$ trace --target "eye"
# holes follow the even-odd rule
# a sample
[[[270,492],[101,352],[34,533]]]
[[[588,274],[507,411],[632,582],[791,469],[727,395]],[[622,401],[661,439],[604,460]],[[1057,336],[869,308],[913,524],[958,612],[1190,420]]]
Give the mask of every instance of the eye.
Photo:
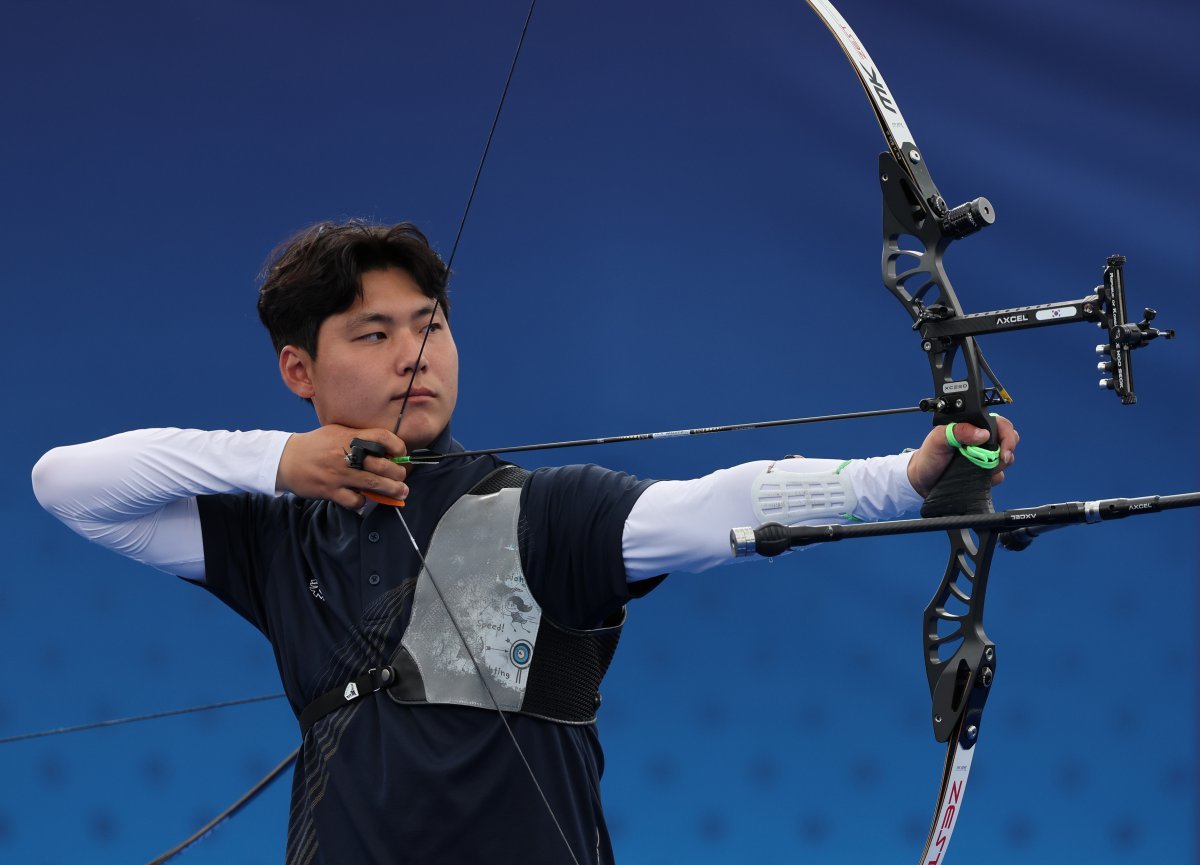
[[[376,342],[386,340],[386,334],[381,331],[377,331],[357,336],[354,341],[371,342]]]
[[[436,333],[442,330],[444,326],[441,322],[434,321],[422,328],[422,332]]]

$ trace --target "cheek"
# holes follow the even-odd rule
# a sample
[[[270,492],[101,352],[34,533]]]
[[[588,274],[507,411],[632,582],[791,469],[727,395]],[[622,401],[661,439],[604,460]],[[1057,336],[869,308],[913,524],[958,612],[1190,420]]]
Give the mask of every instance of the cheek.
[[[452,340],[439,352],[440,356],[437,365],[444,380],[443,386],[456,388],[459,369],[459,358],[456,345]]]
[[[457,396],[459,368],[457,351],[453,351],[451,359],[451,362],[448,368],[449,372],[447,386],[456,397]]]
[[[363,387],[363,370],[355,365],[347,363],[337,363],[329,367],[322,382],[325,392],[326,399],[337,400],[361,391]]]

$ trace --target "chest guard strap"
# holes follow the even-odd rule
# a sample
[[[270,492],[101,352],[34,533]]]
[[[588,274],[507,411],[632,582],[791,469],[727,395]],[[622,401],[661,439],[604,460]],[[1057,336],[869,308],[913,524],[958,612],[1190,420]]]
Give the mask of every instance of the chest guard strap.
[[[310,703],[301,713],[298,720],[303,739],[317,721],[339,708],[367,697],[376,692],[393,686],[396,681],[396,671],[391,667],[373,668],[366,673],[348,682],[344,686],[328,691]]]

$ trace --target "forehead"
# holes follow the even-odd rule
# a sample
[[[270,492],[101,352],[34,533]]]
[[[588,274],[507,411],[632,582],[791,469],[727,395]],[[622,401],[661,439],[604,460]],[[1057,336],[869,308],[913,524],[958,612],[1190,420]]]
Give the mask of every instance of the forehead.
[[[436,300],[424,294],[408,272],[395,268],[384,270],[374,270],[363,273],[361,277],[362,293],[349,308],[326,319],[322,324],[322,330],[329,328],[352,328],[357,324],[366,321],[397,324],[429,318]],[[439,306],[438,319],[445,318]]]
[[[362,297],[350,308],[352,310],[383,305],[425,306],[432,309],[434,300],[424,294],[413,278],[406,271],[396,268],[389,268],[385,270],[372,270],[361,274]]]
[[[423,325],[430,317],[435,301],[423,293],[409,273],[397,268],[364,272],[361,277],[362,293],[349,308],[324,319],[319,327],[317,338],[320,344],[324,335],[341,334],[351,339],[362,328],[404,326],[415,323]],[[437,318],[445,322],[444,313],[439,307]]]

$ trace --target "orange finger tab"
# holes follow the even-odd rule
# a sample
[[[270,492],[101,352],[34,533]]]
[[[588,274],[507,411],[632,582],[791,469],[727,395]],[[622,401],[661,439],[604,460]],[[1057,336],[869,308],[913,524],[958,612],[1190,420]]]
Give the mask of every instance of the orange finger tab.
[[[402,500],[390,498],[377,493],[363,491],[362,493],[365,497],[381,504],[398,507],[404,507],[406,503]]]

